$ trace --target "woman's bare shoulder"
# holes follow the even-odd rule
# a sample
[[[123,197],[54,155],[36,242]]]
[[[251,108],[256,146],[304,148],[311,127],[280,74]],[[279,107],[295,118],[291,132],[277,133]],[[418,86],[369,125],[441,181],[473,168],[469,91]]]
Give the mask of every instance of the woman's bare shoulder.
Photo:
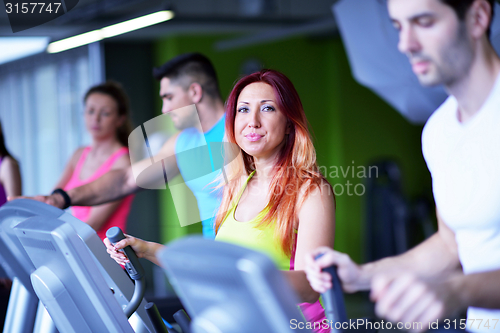
[[[318,178],[316,179],[310,179],[303,183],[299,191],[298,201],[301,201],[310,197],[314,200],[321,200],[325,197],[333,197],[333,191],[332,187],[328,181],[324,178]]]
[[[19,170],[19,165],[18,161],[14,158],[10,156],[6,156],[2,159],[1,168],[2,173],[9,172],[9,173],[13,170]]]
[[[123,154],[116,159],[113,164],[111,168],[112,169],[119,169],[128,167],[131,165],[129,152],[125,154]]]

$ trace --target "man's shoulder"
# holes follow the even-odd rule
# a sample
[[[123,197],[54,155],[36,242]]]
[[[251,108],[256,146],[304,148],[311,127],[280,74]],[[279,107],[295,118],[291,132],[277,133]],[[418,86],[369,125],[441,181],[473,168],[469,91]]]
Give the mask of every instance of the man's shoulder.
[[[456,108],[456,100],[450,96],[445,101],[429,118],[426,123],[423,130],[421,139],[423,156],[427,163],[429,169],[432,170],[431,166],[433,158],[439,150],[438,143],[442,141],[447,127],[449,126],[450,118],[453,114],[453,108]]]
[[[218,119],[218,120],[211,129],[204,133],[204,135],[207,141],[212,142],[222,142],[225,134],[225,114]]]
[[[457,107],[456,99],[450,96],[434,111],[427,121],[424,127],[422,137],[423,139],[427,136],[435,134],[435,132],[441,132],[444,127],[449,126],[449,122]]]

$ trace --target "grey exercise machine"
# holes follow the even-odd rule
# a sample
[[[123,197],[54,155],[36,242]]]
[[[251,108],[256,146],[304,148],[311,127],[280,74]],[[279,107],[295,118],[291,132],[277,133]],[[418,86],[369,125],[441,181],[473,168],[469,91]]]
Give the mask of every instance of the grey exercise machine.
[[[134,258],[129,257],[136,265],[127,264],[126,269],[130,277],[135,280],[135,289],[130,301],[125,304],[117,300],[117,290],[109,286],[97,261],[93,260],[93,256],[86,244],[69,224],[57,219],[37,216],[25,220],[17,225],[14,229],[19,241],[36,268],[31,274],[31,279],[34,290],[53,319],[58,330],[62,333],[91,333],[98,332],[121,333],[133,333],[139,331],[133,328],[129,319],[134,317],[139,312],[145,313],[150,303],[145,304],[143,298],[145,288],[144,281],[144,272],[134,253]],[[108,238],[115,242],[124,237],[122,233],[110,235],[108,230]],[[113,265],[125,274],[117,264],[104,252]],[[156,325],[152,322],[149,332],[156,333]],[[160,316],[159,321],[163,325]]]
[[[304,320],[296,305],[299,301],[283,275],[278,270],[270,259],[262,253],[228,243],[212,241],[198,237],[189,237],[172,243],[157,256],[170,280],[192,320],[187,329],[194,333],[206,333],[213,332],[228,333],[233,332],[246,333],[261,332],[277,333],[310,332],[302,328],[292,329],[291,324],[294,320],[302,322]]]
[[[41,220],[48,219],[65,225],[71,229],[84,246],[86,253],[104,280],[106,288],[121,308],[127,306],[134,290],[134,285],[125,272],[109,257],[102,242],[92,228],[85,223],[57,208],[33,200],[19,199],[8,203],[0,208],[0,263],[8,275],[13,281],[13,287],[10,298],[4,332],[15,333],[49,333],[56,330],[49,317],[40,314],[46,311],[39,303],[31,283],[30,274],[36,270],[35,265],[25,249],[25,246],[34,249],[42,243],[22,244],[15,232],[15,228],[26,220],[40,218]],[[146,302],[142,300],[142,305],[135,314],[131,317],[130,322],[136,332],[153,332],[151,323],[148,316],[143,308]]]
[[[172,243],[158,255],[159,260],[192,320],[187,317],[183,324],[176,319],[183,329],[183,333],[209,333],[213,332],[226,333],[235,332],[248,333],[252,332],[275,333],[309,332],[305,320],[297,309],[298,299],[285,278],[274,265],[270,258],[259,252],[224,242],[216,242],[197,237],[190,237]],[[349,331],[349,320],[347,316],[342,288],[336,272],[336,268],[332,266],[325,269],[332,277],[333,288],[322,294],[328,325],[332,333],[344,333]],[[375,333],[376,330],[360,328],[355,331],[361,333]],[[328,328],[325,322],[321,328]],[[363,322],[373,322],[365,318]]]

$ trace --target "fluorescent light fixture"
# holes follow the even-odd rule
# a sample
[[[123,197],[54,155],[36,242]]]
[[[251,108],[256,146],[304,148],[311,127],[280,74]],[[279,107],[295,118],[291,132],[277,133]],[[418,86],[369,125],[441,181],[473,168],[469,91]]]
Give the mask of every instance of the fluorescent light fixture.
[[[0,64],[26,57],[38,53],[43,52],[47,47],[49,41],[49,37],[0,37],[0,50],[2,50],[0,53]]]
[[[96,30],[78,35],[71,37],[55,42],[49,43],[47,50],[50,53],[55,53],[63,51],[81,46],[95,42],[103,39],[102,35],[101,30]]]
[[[174,15],[173,11],[169,10],[164,10],[133,19],[92,31],[71,37],[58,41],[49,44],[47,48],[47,53],[55,53],[81,46],[129,32],[153,25],[172,19]]]
[[[107,38],[115,36],[139,29],[156,24],[172,19],[174,16],[173,12],[169,10],[165,10],[140,17],[106,27],[101,29],[104,38]]]

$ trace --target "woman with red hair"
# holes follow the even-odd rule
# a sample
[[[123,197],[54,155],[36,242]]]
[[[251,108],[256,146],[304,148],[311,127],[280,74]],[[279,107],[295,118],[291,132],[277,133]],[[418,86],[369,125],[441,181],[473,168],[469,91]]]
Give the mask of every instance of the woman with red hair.
[[[226,173],[228,183],[224,185],[224,193],[216,223],[216,240],[225,241],[260,250],[268,254],[285,274],[302,301],[301,307],[307,320],[318,323],[325,319],[323,309],[318,300],[319,295],[312,290],[305,276],[305,254],[317,244],[333,244],[334,236],[335,207],[333,191],[330,185],[318,170],[315,151],[307,126],[307,122],[301,101],[291,81],[284,74],[271,70],[263,70],[243,78],[237,82],[228,99],[226,110],[226,136],[228,141],[237,145],[241,151],[241,155],[227,166]]]
[[[320,246],[333,246],[335,217],[334,191],[318,169],[315,153],[301,101],[292,83],[285,75],[273,70],[263,70],[240,79],[231,92],[226,105],[226,136],[228,141],[235,144],[238,156],[225,167],[222,201],[216,221],[216,241],[226,241],[261,251],[269,255],[286,276],[302,301],[301,308],[307,320],[320,332],[330,332],[322,322],[325,318],[324,311],[318,300],[319,296],[311,287],[304,272],[306,253]],[[162,245],[142,241],[131,237],[116,244],[114,249],[107,241],[109,254],[121,264],[126,260],[123,253],[115,251],[131,244],[140,257],[145,257],[157,263],[155,255]]]

